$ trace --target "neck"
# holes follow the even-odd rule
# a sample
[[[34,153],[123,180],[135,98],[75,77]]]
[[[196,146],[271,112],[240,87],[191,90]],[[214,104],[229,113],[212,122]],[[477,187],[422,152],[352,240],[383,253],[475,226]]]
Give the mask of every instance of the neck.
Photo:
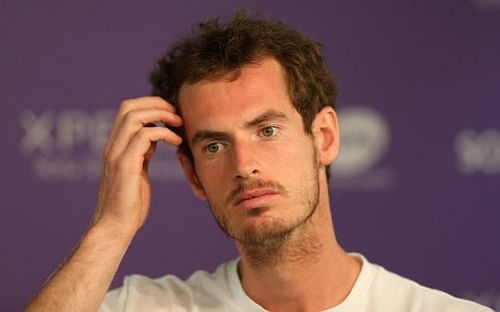
[[[345,299],[353,286],[361,267],[360,263],[345,252],[337,243],[334,231],[326,190],[322,189],[320,195],[319,205],[310,219],[295,231],[290,234],[286,240],[269,243],[280,245],[267,246],[269,250],[274,250],[272,254],[263,254],[259,257],[255,257],[256,250],[248,250],[255,247],[238,245],[241,257],[239,272],[243,288],[249,297],[268,310],[275,311],[317,311],[329,308],[337,305]],[[261,246],[261,252],[266,253],[266,246]]]

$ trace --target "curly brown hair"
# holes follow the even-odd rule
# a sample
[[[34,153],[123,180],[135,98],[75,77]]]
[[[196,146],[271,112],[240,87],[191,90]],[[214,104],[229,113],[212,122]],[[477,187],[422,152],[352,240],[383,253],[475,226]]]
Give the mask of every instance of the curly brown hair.
[[[178,102],[179,90],[184,83],[195,83],[205,79],[214,80],[219,79],[231,73],[236,80],[243,66],[258,62],[263,59],[269,57],[275,58],[284,69],[288,91],[292,104],[302,117],[305,133],[311,133],[311,126],[315,116],[323,107],[328,106],[335,108],[335,100],[337,93],[335,84],[328,67],[321,53],[321,45],[315,42],[296,31],[291,29],[281,22],[253,17],[242,11],[238,11],[228,23],[221,23],[218,18],[212,19],[197,25],[190,36],[176,43],[165,56],[160,59],[150,77],[150,81],[153,86],[153,95],[160,96],[176,106],[178,112],[181,112]],[[192,154],[186,139],[183,127],[173,130],[184,138],[179,150],[192,160]]]

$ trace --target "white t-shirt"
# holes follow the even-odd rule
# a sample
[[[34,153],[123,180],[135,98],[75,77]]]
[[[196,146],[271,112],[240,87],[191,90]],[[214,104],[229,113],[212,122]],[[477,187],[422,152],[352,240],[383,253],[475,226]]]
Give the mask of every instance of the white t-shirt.
[[[242,287],[237,271],[238,260],[233,260],[220,265],[213,274],[200,270],[193,274],[185,281],[171,275],[155,279],[137,275],[133,275],[125,278],[123,287],[110,291],[106,296],[100,308],[100,312],[117,311],[254,311],[267,311],[247,296]],[[382,267],[368,262],[362,255],[352,254],[362,260],[362,269],[349,295],[342,303],[324,311],[335,312],[374,312],[381,311],[385,312],[448,311],[452,312],[491,311],[490,309],[472,302],[457,298],[440,291],[422,286],[410,280],[393,273],[389,272]]]

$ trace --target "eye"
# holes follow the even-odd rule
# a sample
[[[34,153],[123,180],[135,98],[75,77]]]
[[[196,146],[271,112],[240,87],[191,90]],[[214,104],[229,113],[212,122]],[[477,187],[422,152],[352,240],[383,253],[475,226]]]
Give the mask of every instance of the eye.
[[[205,151],[210,154],[214,154],[219,152],[225,147],[219,142],[212,142],[214,143],[210,143],[205,147]]]
[[[279,129],[275,126],[266,126],[260,130],[260,135],[264,137],[271,137],[275,136],[278,132]]]

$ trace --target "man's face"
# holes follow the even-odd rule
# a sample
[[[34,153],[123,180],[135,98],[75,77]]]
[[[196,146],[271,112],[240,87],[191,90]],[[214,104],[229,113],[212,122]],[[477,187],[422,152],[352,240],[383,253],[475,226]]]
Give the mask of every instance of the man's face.
[[[265,59],[259,64],[245,66],[236,80],[221,79],[214,81],[205,80],[194,84],[184,85],[181,89],[179,99],[187,137],[194,159],[194,169],[185,159],[181,161],[196,194],[207,199],[218,223],[228,235],[241,242],[258,243],[269,238],[278,238],[293,231],[312,215],[318,203],[318,174],[320,167],[312,136],[304,132],[302,118],[292,105],[287,90],[281,65],[273,59]]]

